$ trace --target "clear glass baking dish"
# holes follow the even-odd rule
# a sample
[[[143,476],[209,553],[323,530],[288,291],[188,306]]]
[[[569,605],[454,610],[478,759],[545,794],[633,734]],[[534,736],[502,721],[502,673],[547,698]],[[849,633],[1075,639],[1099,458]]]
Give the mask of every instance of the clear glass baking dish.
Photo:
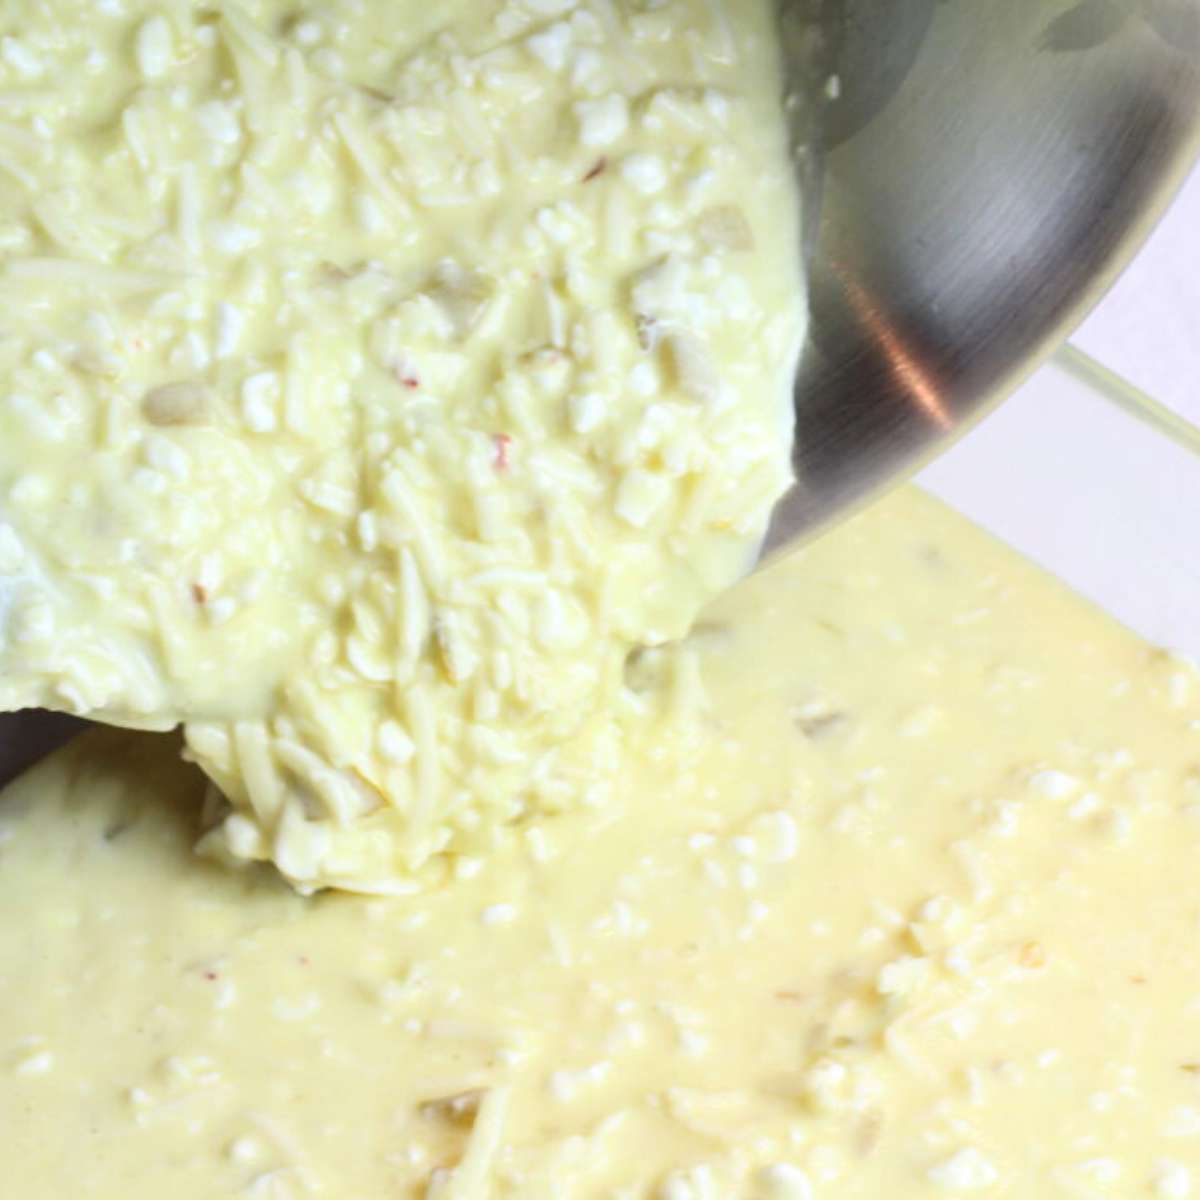
[[[979,427],[923,471],[917,481],[1153,643],[1200,659],[1200,428],[1070,344]]]

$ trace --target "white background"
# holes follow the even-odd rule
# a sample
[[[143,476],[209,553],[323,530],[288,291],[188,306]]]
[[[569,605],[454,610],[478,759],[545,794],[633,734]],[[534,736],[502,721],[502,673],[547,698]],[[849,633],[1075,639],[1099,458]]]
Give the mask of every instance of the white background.
[[[922,483],[1156,642],[1200,657],[1200,461],[1116,409],[1071,376],[1051,364],[919,477]],[[1135,263],[1071,341],[1191,421],[1200,425],[1200,173],[1198,169]]]

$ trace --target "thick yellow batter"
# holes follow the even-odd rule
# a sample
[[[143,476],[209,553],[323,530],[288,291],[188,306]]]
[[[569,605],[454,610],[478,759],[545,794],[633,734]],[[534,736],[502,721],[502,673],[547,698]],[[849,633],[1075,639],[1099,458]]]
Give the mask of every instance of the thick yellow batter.
[[[6,1200],[269,1199],[895,1200],[961,1195],[1031,1199],[1200,1195],[1200,680],[916,492],[903,493],[738,589],[705,616],[686,652],[645,656],[632,668],[624,703],[646,707],[642,737],[606,808],[512,829],[487,860],[455,856],[452,885],[416,898],[298,897],[267,868],[233,874],[192,855],[204,784],[167,738],[93,733],[9,789],[0,804],[0,1191]]]
[[[628,648],[682,635],[700,605],[741,573],[789,476],[790,382],[802,325],[792,169],[786,152],[771,4],[766,0],[324,0],[56,0],[10,3],[0,5],[0,709],[39,704],[134,726],[186,726],[188,750],[223,790],[206,845],[229,860],[273,859],[296,885],[393,892],[444,869],[444,849],[486,851],[497,823],[602,800],[617,745],[610,706]]]

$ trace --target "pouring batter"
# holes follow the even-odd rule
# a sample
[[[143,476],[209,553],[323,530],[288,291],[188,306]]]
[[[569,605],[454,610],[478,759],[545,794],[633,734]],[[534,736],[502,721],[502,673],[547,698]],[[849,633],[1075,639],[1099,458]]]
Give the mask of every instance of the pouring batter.
[[[227,861],[273,860],[297,887],[392,892],[437,882],[448,850],[485,852],[505,822],[604,801],[622,735],[612,711],[628,650],[683,635],[701,604],[744,571],[789,475],[791,375],[803,328],[792,167],[786,151],[771,4],[674,0],[667,4],[516,0],[211,4],[53,0],[0,27],[0,708],[42,705],[121,724],[164,729],[184,721],[188,752],[220,786],[205,847]]]

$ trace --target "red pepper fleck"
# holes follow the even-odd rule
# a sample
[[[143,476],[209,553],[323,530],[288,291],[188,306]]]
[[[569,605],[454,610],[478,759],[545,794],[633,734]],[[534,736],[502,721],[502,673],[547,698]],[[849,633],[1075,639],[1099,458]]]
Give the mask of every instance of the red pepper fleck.
[[[600,176],[607,170],[608,164],[608,158],[602,156],[596,162],[590,170],[583,176],[582,183],[588,183],[594,180]]]
[[[493,436],[494,449],[494,464],[497,471],[504,472],[508,470],[511,464],[510,449],[513,443],[513,439],[511,435],[501,433]]]
[[[204,605],[208,599],[208,595],[207,591],[203,585],[199,583],[192,583],[191,588],[192,596],[195,602],[200,605]]]
[[[211,970],[206,970],[204,973],[204,978],[209,981],[216,981],[219,977],[218,972]]]

